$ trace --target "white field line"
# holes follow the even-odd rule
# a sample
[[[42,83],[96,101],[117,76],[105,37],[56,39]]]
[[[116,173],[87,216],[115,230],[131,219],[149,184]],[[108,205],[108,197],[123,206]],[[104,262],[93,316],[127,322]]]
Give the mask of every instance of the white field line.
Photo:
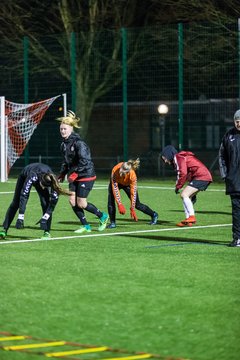
[[[161,190],[173,190],[176,188],[174,187],[153,186],[144,186],[138,185],[138,189],[144,189]],[[108,185],[98,185],[94,187],[93,190],[106,190],[108,187]],[[208,187],[207,192],[225,192],[225,189],[215,189],[209,188]],[[14,193],[14,189],[13,191],[0,191],[0,193],[1,195],[12,194]],[[32,190],[32,192],[37,192],[34,190]]]
[[[38,238],[34,239],[14,240],[6,240],[0,241],[0,245],[4,245],[16,243],[26,243],[33,242],[50,241],[63,240],[70,239],[83,238],[110,237],[122,235],[126,236],[127,235],[134,234],[134,235],[142,233],[154,233],[163,232],[174,231],[193,230],[198,229],[215,228],[232,226],[232,224],[217,224],[213,225],[199,226],[190,227],[186,227],[182,228],[180,227],[161,229],[140,230],[134,231],[118,232],[112,233],[112,232],[96,234],[92,233],[87,235],[77,235],[61,237],[54,237],[47,239]]]

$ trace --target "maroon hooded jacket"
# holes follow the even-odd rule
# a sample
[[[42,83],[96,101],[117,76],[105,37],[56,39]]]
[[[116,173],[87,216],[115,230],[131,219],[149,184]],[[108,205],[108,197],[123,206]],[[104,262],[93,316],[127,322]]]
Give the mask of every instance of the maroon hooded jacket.
[[[204,164],[198,159],[196,157],[193,152],[186,151],[182,151],[174,155],[173,162],[174,166],[177,172],[176,190],[177,189],[181,189],[185,183],[186,181],[199,180],[205,181],[212,182],[212,177],[210,172]]]
[[[189,151],[182,151],[178,152],[173,145],[167,145],[163,150],[161,155],[165,157],[166,159],[170,161],[177,173],[176,189],[181,189],[186,181],[199,180],[203,181],[212,182],[212,177],[210,172],[204,164],[200,160],[196,158],[195,154]]]

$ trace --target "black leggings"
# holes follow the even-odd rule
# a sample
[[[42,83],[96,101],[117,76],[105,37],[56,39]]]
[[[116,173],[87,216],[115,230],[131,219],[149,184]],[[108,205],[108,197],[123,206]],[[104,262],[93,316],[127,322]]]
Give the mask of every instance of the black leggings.
[[[237,195],[231,195],[232,211],[232,228],[233,240],[235,240],[240,239],[240,196],[239,194]]]
[[[110,219],[110,222],[115,222],[116,218],[116,206],[115,199],[112,188],[112,184],[110,182],[108,189],[108,211]],[[154,211],[148,207],[148,206],[140,202],[138,192],[137,190],[136,202],[136,206],[135,204],[136,209],[152,217],[154,215]],[[120,191],[122,189],[127,195],[129,199],[131,198],[130,187],[131,186],[124,186],[120,184],[118,184],[118,187]]]

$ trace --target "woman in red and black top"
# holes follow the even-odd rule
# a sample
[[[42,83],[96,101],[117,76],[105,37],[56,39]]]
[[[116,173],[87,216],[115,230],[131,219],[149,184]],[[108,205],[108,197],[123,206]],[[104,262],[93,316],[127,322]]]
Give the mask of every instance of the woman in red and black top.
[[[61,149],[64,159],[60,170],[59,181],[63,181],[66,175],[69,183],[69,189],[71,193],[70,198],[70,203],[74,212],[81,222],[81,227],[74,232],[77,233],[91,232],[91,227],[85,216],[84,210],[85,210],[94,214],[99,218],[99,224],[98,231],[103,231],[106,227],[108,219],[108,214],[101,212],[94,204],[87,202],[87,197],[93,187],[96,177],[94,165],[91,159],[91,154],[88,145],[80,138],[79,134],[74,132],[74,128],[79,128],[80,119],[72,111],[68,111],[66,116],[56,120],[61,121],[60,131],[63,141],[61,145]]]
[[[172,165],[177,172],[177,177],[175,189],[176,195],[188,180],[189,184],[186,186],[181,193],[181,196],[185,213],[185,219],[176,225],[178,226],[190,226],[196,222],[195,214],[193,205],[196,201],[196,196],[198,192],[206,190],[209,185],[212,181],[212,177],[210,172],[207,168],[192,152],[188,151],[182,151],[178,152],[172,145],[168,145],[163,149],[162,154],[162,160],[167,164]]]

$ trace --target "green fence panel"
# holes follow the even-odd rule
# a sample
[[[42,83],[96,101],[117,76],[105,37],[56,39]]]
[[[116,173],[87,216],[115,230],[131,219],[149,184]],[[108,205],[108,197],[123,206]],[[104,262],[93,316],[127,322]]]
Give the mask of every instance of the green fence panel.
[[[31,39],[23,39],[18,59],[12,56],[15,49],[0,43],[1,79],[1,90],[6,99],[15,102],[35,102],[58,95],[67,93],[67,108],[76,111],[82,122],[81,134],[90,145],[97,171],[107,173],[115,163],[123,159],[140,157],[141,161],[140,173],[151,176],[164,176],[168,175],[161,162],[160,155],[163,145],[172,144],[177,148],[193,151],[211,168],[212,172],[218,174],[217,157],[219,145],[224,132],[233,125],[233,114],[239,107],[240,58],[239,49],[239,29],[237,23],[218,26],[211,23],[186,23],[129,29],[107,29],[96,32],[85,32],[70,34],[59,34]],[[29,161],[42,161],[48,163],[58,171],[61,162],[59,124],[55,118],[62,116],[63,100],[61,97],[54,102],[45,115],[29,143]],[[18,171],[24,164],[24,155],[13,166]],[[169,110],[164,114],[158,113],[159,105],[163,105]]]

